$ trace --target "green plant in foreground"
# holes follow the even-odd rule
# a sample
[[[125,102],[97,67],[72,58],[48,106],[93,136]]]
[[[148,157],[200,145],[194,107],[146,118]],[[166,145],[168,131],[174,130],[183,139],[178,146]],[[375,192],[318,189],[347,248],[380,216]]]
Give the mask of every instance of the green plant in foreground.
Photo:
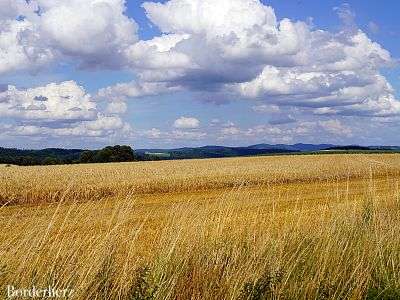
[[[272,298],[274,296],[278,293],[278,287],[281,283],[283,278],[283,272],[279,270],[274,272],[266,272],[259,278],[254,282],[247,282],[244,286],[241,292],[239,299],[244,300],[259,300]]]
[[[400,289],[392,288],[378,288],[374,287],[368,289],[366,297],[366,300],[396,300],[400,299]]]
[[[151,271],[149,267],[142,267],[137,270],[136,280],[131,288],[129,299],[132,300],[148,300],[155,299],[155,295],[158,290],[158,286],[154,282],[151,277]]]

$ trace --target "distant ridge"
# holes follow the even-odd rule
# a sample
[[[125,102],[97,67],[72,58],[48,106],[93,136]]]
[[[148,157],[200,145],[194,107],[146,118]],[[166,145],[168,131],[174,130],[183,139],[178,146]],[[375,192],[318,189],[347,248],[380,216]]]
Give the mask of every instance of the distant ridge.
[[[347,146],[338,146],[330,147],[324,150],[335,151],[364,151],[375,150],[370,147],[367,147],[355,145],[351,145]]]
[[[396,151],[400,151],[400,147],[394,146],[367,146],[369,147],[354,145],[343,146],[331,144],[312,144],[299,143],[290,145],[282,144],[258,144],[245,147],[231,147],[211,145],[200,147],[188,147],[172,149],[139,149],[135,151],[140,155],[144,155],[163,158],[174,159],[209,158],[230,157],[250,156],[259,155],[288,154],[315,153],[322,153],[326,151],[337,152],[341,153],[346,151],[350,152],[361,151],[381,152]]]
[[[236,150],[271,150],[268,152],[281,152],[279,151],[288,152],[296,152],[315,151],[319,151],[335,147],[341,147],[336,145],[330,144],[308,144],[298,143],[293,145],[279,144],[258,144],[245,147],[232,147],[211,145],[207,146],[197,147],[187,147],[171,149],[137,149],[136,151],[140,153],[151,152],[173,152],[192,151],[197,150],[202,151],[215,151]]]
[[[214,146],[205,146],[201,147],[188,147],[173,149],[139,149],[135,151],[139,155],[144,155],[157,157],[165,157],[166,153],[170,159],[181,159],[204,158],[215,158],[230,157],[251,156],[260,155],[275,154],[279,153],[284,154],[290,153],[299,152],[298,150],[294,150],[277,148],[272,148],[268,149],[264,148],[238,147]]]
[[[247,148],[254,149],[283,149],[293,151],[318,151],[323,150],[329,148],[336,147],[336,145],[328,144],[308,144],[298,143],[293,145],[279,144],[272,145],[268,144],[259,144],[250,146]]]

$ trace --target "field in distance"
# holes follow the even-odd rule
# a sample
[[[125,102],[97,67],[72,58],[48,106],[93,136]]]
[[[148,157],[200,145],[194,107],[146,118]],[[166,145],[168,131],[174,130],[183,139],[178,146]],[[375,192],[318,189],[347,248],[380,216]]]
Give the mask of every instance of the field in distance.
[[[6,298],[6,285],[68,288],[75,290],[71,299],[400,299],[400,154],[371,155],[284,156],[177,161],[35,167],[0,166],[0,275],[0,289]]]

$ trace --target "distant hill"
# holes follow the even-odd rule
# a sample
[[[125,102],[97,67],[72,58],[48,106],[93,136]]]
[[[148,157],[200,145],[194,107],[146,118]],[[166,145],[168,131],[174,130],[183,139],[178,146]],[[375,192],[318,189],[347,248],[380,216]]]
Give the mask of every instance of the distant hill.
[[[370,146],[368,147],[372,150],[391,151],[400,151],[400,147],[398,146]]]
[[[259,144],[250,146],[247,148],[254,149],[281,149],[293,151],[302,151],[300,152],[309,151],[317,151],[324,150],[328,148],[335,147],[335,145],[329,144],[307,144],[299,143],[297,144],[290,145],[280,144],[273,145],[267,144]]]
[[[183,159],[206,158],[213,158],[232,157],[249,156],[262,155],[282,153],[281,154],[298,152],[297,150],[279,149],[280,148],[270,149],[259,149],[247,147],[236,147],[214,146],[203,146],[205,147],[191,148],[185,147],[187,148],[169,149],[140,149],[135,151],[139,156],[156,157],[165,158],[167,154],[169,159]]]
[[[360,146],[354,145],[350,145],[348,146],[340,146],[330,147],[323,150],[332,151],[368,151],[375,150],[369,147]]]
[[[138,155],[144,159],[180,159],[203,158],[235,157],[246,156],[264,155],[283,154],[321,153],[325,151],[336,151],[340,152],[353,151],[388,152],[400,151],[400,147],[394,146],[367,146],[369,147],[355,145],[341,146],[330,144],[308,144],[299,143],[290,145],[282,144],[258,144],[245,147],[241,147],[209,146],[188,148],[166,149],[139,149],[135,151]]]

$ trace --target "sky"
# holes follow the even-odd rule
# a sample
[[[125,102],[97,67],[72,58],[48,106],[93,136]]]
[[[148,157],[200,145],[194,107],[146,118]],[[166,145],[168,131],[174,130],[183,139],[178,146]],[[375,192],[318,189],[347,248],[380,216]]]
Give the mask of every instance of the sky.
[[[400,10],[400,1],[364,1],[262,0],[166,0],[162,1],[110,0],[0,0],[0,147],[37,148],[55,147],[92,149],[114,144],[129,144],[136,148],[171,148],[187,146],[219,145],[240,146],[262,143],[320,143],[374,145],[400,145],[400,66],[400,20],[392,13]]]

